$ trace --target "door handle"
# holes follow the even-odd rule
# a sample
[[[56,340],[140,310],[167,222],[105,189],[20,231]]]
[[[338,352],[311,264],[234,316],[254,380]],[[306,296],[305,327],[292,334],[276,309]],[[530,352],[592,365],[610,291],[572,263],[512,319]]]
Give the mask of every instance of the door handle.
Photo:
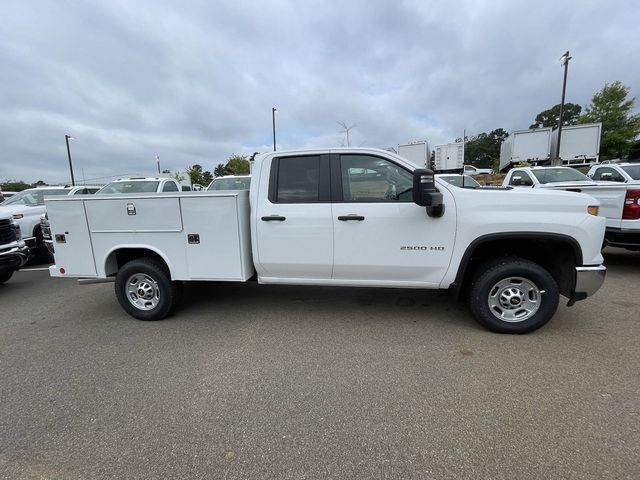
[[[264,221],[285,221],[286,219],[286,217],[277,215],[272,215],[270,216],[265,216],[261,217],[261,220]]]
[[[338,220],[343,221],[362,221],[366,218],[364,216],[356,215],[349,215],[345,216],[337,216]]]

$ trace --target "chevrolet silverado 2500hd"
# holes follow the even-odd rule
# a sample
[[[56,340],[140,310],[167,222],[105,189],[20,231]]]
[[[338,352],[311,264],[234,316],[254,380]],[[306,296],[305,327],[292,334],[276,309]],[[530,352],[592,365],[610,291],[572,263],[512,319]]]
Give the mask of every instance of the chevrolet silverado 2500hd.
[[[594,293],[603,284],[605,269],[600,251],[606,220],[597,215],[598,201],[587,195],[543,190],[458,188],[393,153],[375,149],[324,149],[305,151],[275,152],[256,156],[249,191],[232,191],[51,198],[46,200],[55,246],[55,265],[49,268],[53,277],[77,277],[89,282],[115,279],[115,293],[121,306],[135,318],[154,321],[165,317],[175,309],[183,280],[246,281],[256,277],[259,283],[448,289],[465,296],[475,318],[486,327],[497,332],[526,333],[544,325],[555,313],[561,293],[571,304]]]

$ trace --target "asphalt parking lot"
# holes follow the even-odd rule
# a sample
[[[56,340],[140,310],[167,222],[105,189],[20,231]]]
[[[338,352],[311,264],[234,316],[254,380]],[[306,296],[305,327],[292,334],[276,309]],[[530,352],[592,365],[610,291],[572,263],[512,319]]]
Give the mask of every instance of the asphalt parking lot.
[[[0,288],[0,479],[250,478],[261,479],[373,478],[415,479],[638,478],[640,464],[640,254],[611,249],[606,252],[609,275],[599,294],[568,309],[563,303],[551,324],[526,336],[497,335],[481,329],[462,306],[442,292],[266,286],[254,284],[193,284],[186,288],[184,305],[176,315],[162,322],[139,322],[127,316],[117,304],[111,284],[79,286],[74,280],[51,279],[45,270],[24,270]]]

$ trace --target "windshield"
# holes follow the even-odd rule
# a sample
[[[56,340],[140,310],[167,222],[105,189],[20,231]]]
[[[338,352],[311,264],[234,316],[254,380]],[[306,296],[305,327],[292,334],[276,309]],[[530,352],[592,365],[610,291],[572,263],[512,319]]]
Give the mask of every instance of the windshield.
[[[532,172],[541,184],[553,183],[556,182],[563,182],[586,181],[591,182],[590,178],[576,170],[569,168],[547,168],[538,170],[533,169]]]
[[[69,193],[70,189],[65,188],[63,189],[33,189],[25,190],[16,194],[4,202],[3,201],[3,206],[10,205],[26,205],[28,206],[43,205],[45,196],[60,195],[65,195]]]
[[[124,194],[133,193],[156,192],[160,181],[117,181],[106,185],[97,192],[97,194]]]
[[[221,178],[215,179],[212,183],[208,188],[208,190],[248,190],[250,186],[251,177],[239,177],[237,178]]]
[[[463,178],[464,180],[464,188],[479,188],[481,185],[474,179],[468,175],[449,175],[445,176],[438,177],[443,180],[457,187],[463,187]]]
[[[635,165],[631,166],[623,166],[619,168],[622,168],[632,179],[636,180],[640,180],[640,165]]]

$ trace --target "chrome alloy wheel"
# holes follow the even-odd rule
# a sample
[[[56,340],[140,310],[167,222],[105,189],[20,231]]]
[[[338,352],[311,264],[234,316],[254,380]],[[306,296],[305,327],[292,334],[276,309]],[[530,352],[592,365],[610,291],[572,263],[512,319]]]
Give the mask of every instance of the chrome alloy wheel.
[[[160,290],[158,284],[153,278],[148,275],[140,273],[137,273],[130,276],[126,282],[127,288],[127,297],[130,303],[138,309],[146,311],[154,309],[158,305],[160,298]]]
[[[542,299],[541,294],[545,292],[539,289],[536,284],[529,280],[521,277],[508,277],[497,282],[489,291],[488,302],[489,307],[494,316],[500,320],[513,323],[525,321],[534,315],[540,307]]]

